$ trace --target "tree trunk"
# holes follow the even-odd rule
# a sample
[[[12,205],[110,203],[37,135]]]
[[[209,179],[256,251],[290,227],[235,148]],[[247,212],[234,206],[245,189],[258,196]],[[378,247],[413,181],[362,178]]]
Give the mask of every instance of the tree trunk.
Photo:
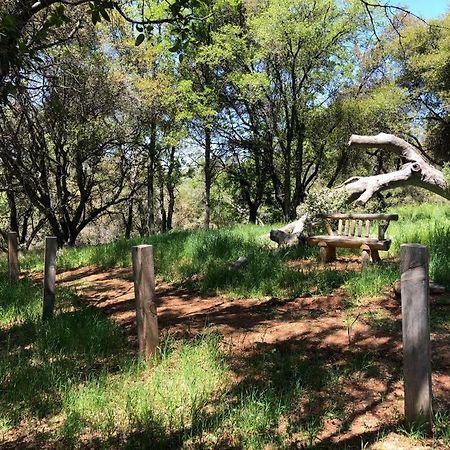
[[[404,164],[399,170],[389,173],[365,177],[352,177],[336,188],[345,190],[348,195],[350,201],[354,201],[358,204],[363,205],[369,201],[375,194],[383,190],[409,185],[413,185],[427,189],[445,198],[450,199],[450,186],[443,173],[439,170],[435,168],[423,157],[418,149],[404,140],[393,135],[381,133],[375,136],[368,136],[352,135],[348,145],[359,148],[371,148],[375,147],[384,150],[392,152],[399,156],[404,160]]]
[[[153,120],[151,124],[150,137],[150,141],[148,145],[147,166],[147,234],[154,234],[155,230],[155,201],[154,176],[156,161],[156,122]]]
[[[211,155],[212,151],[211,146],[211,129],[208,125],[205,128],[205,152],[204,175],[204,184],[205,190],[204,194],[205,202],[205,206],[204,229],[210,229],[211,201],[212,172]]]
[[[159,168],[159,196],[160,218],[160,231],[164,234],[167,230],[167,214],[165,206],[165,192],[164,175],[163,168],[159,165],[158,170]]]
[[[249,203],[249,222],[253,224],[256,224],[257,218],[257,214],[259,207],[259,205],[255,202],[251,202],[253,203]]]
[[[10,230],[19,234],[19,227],[17,213],[17,209],[14,192],[11,190],[9,190],[5,193],[7,193],[7,197],[9,209],[9,224]]]
[[[169,165],[168,169],[166,186],[168,195],[167,218],[167,231],[172,230],[173,226],[173,217],[175,205],[175,191],[176,181],[180,174],[177,175],[176,170],[176,162],[175,158],[176,152],[176,147],[172,145],[169,155]]]
[[[134,199],[132,196],[129,201],[127,218],[125,226],[125,239],[130,239],[133,225],[133,207]]]

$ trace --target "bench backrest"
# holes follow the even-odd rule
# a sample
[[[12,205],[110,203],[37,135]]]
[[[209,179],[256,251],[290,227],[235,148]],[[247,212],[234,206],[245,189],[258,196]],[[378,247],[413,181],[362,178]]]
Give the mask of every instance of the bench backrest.
[[[324,222],[328,234],[332,236],[366,237],[366,238],[370,237],[371,222],[377,221],[380,222],[378,226],[378,233],[376,237],[381,241],[385,239],[385,233],[391,220],[398,220],[398,214],[366,214],[362,213],[348,214],[335,213],[333,214],[325,214],[321,216]],[[331,221],[338,221],[337,231],[332,229]]]

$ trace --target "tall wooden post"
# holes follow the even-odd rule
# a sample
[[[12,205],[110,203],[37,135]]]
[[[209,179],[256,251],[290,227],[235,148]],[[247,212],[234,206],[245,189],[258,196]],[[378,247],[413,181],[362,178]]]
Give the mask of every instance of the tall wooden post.
[[[56,264],[57,242],[57,238],[53,236],[47,236],[45,239],[45,257],[44,268],[43,291],[43,320],[47,320],[53,317],[55,300],[56,286]]]
[[[16,232],[8,232],[8,254],[9,276],[10,280],[18,280],[20,272],[18,254],[18,237]]]
[[[401,272],[401,292],[402,314],[404,386],[405,400],[405,415],[407,423],[424,423],[430,432],[432,425],[432,400],[429,309],[428,247],[420,244],[403,244],[400,248]]]
[[[132,248],[132,258],[134,277],[134,284],[136,307],[137,330],[139,346],[139,350],[142,357],[147,358],[155,352],[159,343],[158,332],[157,313],[155,299],[155,282],[154,273],[153,250],[152,245],[139,245]]]

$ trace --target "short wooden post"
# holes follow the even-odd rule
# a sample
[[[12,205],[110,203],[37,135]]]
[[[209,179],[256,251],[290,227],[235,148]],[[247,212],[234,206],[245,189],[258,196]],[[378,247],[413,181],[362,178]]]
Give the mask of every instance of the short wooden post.
[[[16,232],[8,232],[8,254],[9,276],[10,280],[18,280],[20,272],[19,264],[18,251],[18,237]]]
[[[370,247],[366,244],[362,244],[360,248],[362,251],[361,256],[362,268],[364,269],[369,267],[370,265],[370,257],[371,251]]]
[[[432,397],[431,374],[430,345],[429,304],[428,247],[418,244],[401,244],[400,249],[401,282],[402,323],[403,337],[403,361],[405,404],[405,415],[407,423],[423,423],[431,432],[432,422]]]
[[[319,261],[322,263],[332,262],[336,260],[336,248],[328,245],[324,242],[320,242],[319,245]]]
[[[47,236],[45,239],[45,255],[44,268],[43,291],[43,320],[47,320],[53,317],[56,291],[56,264],[57,242],[57,238],[53,236]]]
[[[139,350],[142,357],[146,358],[152,355],[156,350],[159,343],[158,332],[157,313],[155,299],[155,284],[153,254],[153,249],[151,245],[140,245],[132,247],[132,259],[134,275],[134,284],[136,307],[137,330],[139,346]]]
[[[379,251],[374,249],[371,249],[371,256],[372,262],[380,262],[381,260],[379,253]]]

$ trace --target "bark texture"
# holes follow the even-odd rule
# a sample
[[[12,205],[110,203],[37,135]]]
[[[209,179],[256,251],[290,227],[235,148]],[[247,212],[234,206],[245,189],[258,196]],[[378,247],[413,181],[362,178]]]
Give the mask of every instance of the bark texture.
[[[348,193],[350,201],[355,201],[356,204],[363,205],[367,203],[377,192],[388,189],[409,185],[413,185],[421,187],[431,191],[445,198],[450,199],[450,192],[449,185],[443,173],[431,165],[420,153],[419,149],[402,139],[390,134],[381,133],[374,136],[351,135],[349,142],[349,146],[360,148],[379,148],[396,154],[402,158],[403,164],[399,170],[389,173],[365,177],[353,177],[347,180],[340,186],[336,189],[343,189]]]

